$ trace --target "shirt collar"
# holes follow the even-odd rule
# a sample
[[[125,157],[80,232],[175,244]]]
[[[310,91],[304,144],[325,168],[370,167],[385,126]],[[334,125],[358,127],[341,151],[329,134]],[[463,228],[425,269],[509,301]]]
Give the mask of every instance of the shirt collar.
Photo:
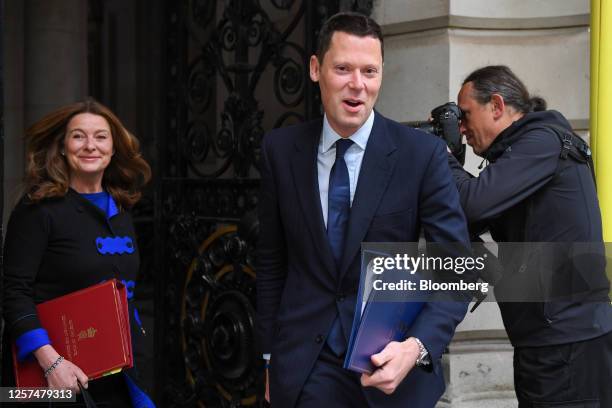
[[[373,125],[375,114],[373,109],[368,118],[360,128],[353,134],[349,138],[358,146],[363,150],[365,150]],[[329,123],[325,113],[323,122],[322,141],[322,153],[329,151],[336,141],[342,138],[333,129]]]
[[[111,218],[119,213],[119,210],[111,194],[109,192],[108,194],[108,209],[107,218]]]

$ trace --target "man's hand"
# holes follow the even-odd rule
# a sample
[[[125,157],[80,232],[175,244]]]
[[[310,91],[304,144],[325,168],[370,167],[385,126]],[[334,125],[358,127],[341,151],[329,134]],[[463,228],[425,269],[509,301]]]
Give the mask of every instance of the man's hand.
[[[379,353],[371,356],[371,360],[374,366],[378,368],[370,375],[364,373],[361,377],[361,384],[365,387],[370,386],[378,388],[386,394],[392,394],[405,377],[413,368],[419,355],[419,346],[412,337],[402,342],[391,342]]]
[[[84,388],[88,388],[88,378],[79,367],[69,361],[64,359],[57,366],[47,377],[48,387],[54,389],[70,389],[76,393],[80,393],[77,381],[81,383]],[[33,353],[42,369],[45,370],[55,362],[59,356],[56,350],[51,345],[45,345],[38,349]]]

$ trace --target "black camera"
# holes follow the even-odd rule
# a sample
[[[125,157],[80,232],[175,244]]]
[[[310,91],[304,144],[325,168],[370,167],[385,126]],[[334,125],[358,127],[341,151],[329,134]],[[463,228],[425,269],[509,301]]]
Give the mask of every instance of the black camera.
[[[462,116],[462,110],[453,102],[448,102],[435,108],[431,112],[431,121],[416,121],[406,123],[412,127],[436,135],[444,140],[452,153],[463,166],[465,159],[465,144],[462,143],[462,136],[459,129],[459,122]]]

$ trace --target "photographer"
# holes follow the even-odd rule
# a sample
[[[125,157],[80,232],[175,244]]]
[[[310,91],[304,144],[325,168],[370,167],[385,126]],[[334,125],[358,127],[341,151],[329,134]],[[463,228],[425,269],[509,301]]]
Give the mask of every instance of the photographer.
[[[590,162],[590,153],[586,144],[573,134],[569,123],[559,112],[545,110],[545,100],[531,97],[523,84],[506,66],[488,66],[472,72],[464,81],[458,96],[458,104],[461,111],[460,131],[476,154],[489,163],[477,178],[468,174],[450,153],[449,161],[468,221],[472,226],[486,226],[496,242],[557,243],[590,242],[602,247],[601,217]],[[514,376],[516,393],[521,408],[540,406],[611,407],[612,403],[612,311],[608,297],[609,284],[603,267],[589,272],[598,284],[590,287],[585,301],[566,301],[561,308],[551,302],[500,302],[500,308],[505,327],[514,348]],[[504,265],[503,279],[516,272]],[[532,268],[529,273],[537,274],[537,268]]]

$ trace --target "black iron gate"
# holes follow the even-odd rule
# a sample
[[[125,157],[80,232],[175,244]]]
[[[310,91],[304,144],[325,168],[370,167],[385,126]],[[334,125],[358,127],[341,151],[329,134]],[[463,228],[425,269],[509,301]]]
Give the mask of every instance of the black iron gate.
[[[256,349],[253,328],[255,297],[255,271],[253,267],[253,251],[258,229],[255,213],[258,183],[257,165],[261,138],[266,130],[320,116],[320,105],[317,91],[308,78],[307,61],[313,50],[319,27],[328,16],[340,9],[356,9],[369,13],[373,1],[213,0],[166,2],[165,19],[165,132],[157,143],[160,173],[155,185],[155,249],[153,255],[159,273],[156,277],[156,370],[157,400],[164,406],[236,407],[261,405],[261,359]]]

